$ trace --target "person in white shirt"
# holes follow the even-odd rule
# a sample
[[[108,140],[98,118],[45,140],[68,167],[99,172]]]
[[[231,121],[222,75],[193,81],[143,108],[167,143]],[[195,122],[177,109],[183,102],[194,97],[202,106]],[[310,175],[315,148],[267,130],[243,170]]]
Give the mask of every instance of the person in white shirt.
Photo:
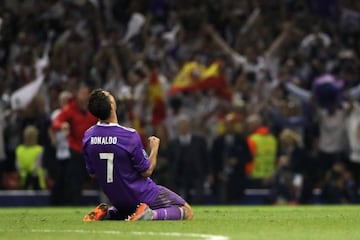
[[[351,108],[352,106],[351,111],[347,119],[346,124],[347,135],[349,144],[349,168],[352,173],[357,185],[359,186],[360,184],[360,106],[359,102],[353,102]]]

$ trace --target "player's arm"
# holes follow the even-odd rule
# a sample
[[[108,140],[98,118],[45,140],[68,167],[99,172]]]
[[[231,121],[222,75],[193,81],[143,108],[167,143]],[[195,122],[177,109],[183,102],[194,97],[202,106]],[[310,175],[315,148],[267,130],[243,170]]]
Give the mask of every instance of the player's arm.
[[[85,163],[85,167],[87,172],[91,178],[95,178],[95,172],[93,164],[93,159],[89,156],[87,148],[88,144],[88,140],[87,133],[85,133],[84,136],[82,143],[82,150],[83,156]]]
[[[143,177],[147,177],[151,176],[156,166],[157,160],[158,151],[160,142],[160,139],[154,136],[150,136],[152,137],[149,137],[150,155],[149,154],[150,165],[148,169],[144,172],[140,173]]]

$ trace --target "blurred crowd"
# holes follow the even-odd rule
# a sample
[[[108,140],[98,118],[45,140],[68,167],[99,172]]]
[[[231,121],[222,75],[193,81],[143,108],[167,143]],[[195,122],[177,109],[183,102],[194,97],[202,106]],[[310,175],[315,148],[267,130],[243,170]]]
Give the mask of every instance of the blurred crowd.
[[[153,177],[157,183],[170,187],[192,203],[240,203],[245,189],[266,188],[271,191],[266,201],[273,204],[313,203],[313,189],[320,189],[323,203],[357,203],[357,192],[360,185],[360,36],[360,2],[355,0],[221,0],[137,0],[0,0],[0,184],[2,189],[52,189],[53,204],[77,204],[76,200],[62,199],[64,188],[81,184],[81,189],[97,189],[96,183],[88,178],[82,165],[78,139],[87,118],[89,127],[92,123],[86,115],[86,100],[91,90],[99,87],[111,91],[117,99],[120,124],[137,129],[147,148],[147,137],[154,134],[161,139],[157,169]],[[11,102],[14,92],[35,82],[40,77],[41,85],[34,96],[22,107]],[[79,118],[63,111],[72,103],[78,112]],[[44,68],[39,68],[39,61],[46,56]],[[77,161],[77,166],[66,162]]]

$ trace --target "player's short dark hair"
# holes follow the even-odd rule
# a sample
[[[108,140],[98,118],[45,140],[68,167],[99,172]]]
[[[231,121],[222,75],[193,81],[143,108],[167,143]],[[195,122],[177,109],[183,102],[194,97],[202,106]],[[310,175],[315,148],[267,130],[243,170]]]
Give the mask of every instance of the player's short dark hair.
[[[100,89],[96,89],[91,92],[88,104],[88,109],[93,115],[101,120],[105,120],[109,118],[111,113],[111,102],[109,96],[104,93],[104,90]]]

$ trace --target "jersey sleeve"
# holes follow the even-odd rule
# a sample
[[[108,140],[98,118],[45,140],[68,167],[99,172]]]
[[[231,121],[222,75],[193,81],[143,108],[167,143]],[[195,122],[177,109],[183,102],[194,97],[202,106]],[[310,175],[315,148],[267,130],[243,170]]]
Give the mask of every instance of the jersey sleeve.
[[[85,162],[85,166],[88,173],[89,174],[94,174],[95,172],[92,161],[88,154],[87,148],[88,144],[88,138],[85,133],[84,139],[83,137],[82,149],[83,155]]]
[[[90,174],[95,174],[95,169],[94,171],[93,165],[91,160],[92,159],[88,157],[87,152],[84,152],[84,156],[86,169],[89,175]]]
[[[137,132],[134,135],[134,146],[132,154],[132,159],[134,168],[140,173],[142,173],[146,171],[150,166],[150,161],[148,156],[142,144],[140,137]]]

